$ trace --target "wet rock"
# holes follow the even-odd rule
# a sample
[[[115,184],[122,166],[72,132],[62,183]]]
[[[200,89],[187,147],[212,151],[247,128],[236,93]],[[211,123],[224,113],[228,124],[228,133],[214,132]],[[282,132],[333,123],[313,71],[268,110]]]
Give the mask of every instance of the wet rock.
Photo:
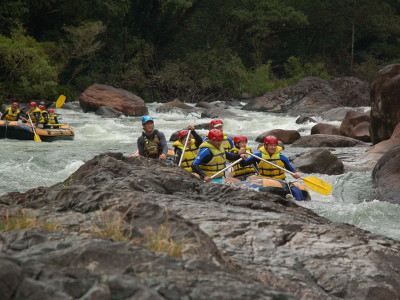
[[[318,148],[311,151],[298,157],[293,161],[293,165],[298,169],[303,172],[308,173],[318,173],[323,174],[334,175],[343,174],[344,170],[343,162],[339,159],[327,149],[323,148]]]
[[[262,143],[264,142],[265,137],[271,135],[277,137],[279,141],[280,141],[284,144],[291,144],[293,143],[301,137],[299,131],[295,130],[274,129],[263,133],[256,138],[256,141]]]
[[[378,199],[382,201],[385,201],[396,204],[400,204],[400,164],[398,163],[400,159],[400,145],[389,150],[379,159],[374,168],[372,173],[373,183],[373,199]]]
[[[175,110],[182,111],[180,110],[189,111],[196,111],[196,109],[195,109],[191,106],[181,102],[180,100],[175,100],[163,104],[156,108],[156,112],[160,113],[161,112],[163,113],[177,111]]]
[[[340,131],[342,135],[346,136],[350,136],[353,129],[355,127],[359,124],[363,122],[367,122],[369,125],[370,121],[370,112],[360,113],[358,113],[354,111],[351,111],[347,112],[340,126]]]
[[[234,113],[226,109],[218,108],[210,108],[212,109],[207,109],[202,112],[201,114],[201,118],[234,118],[238,116]]]
[[[79,100],[80,105],[83,111],[86,112],[96,111],[102,106],[107,106],[119,111],[126,116],[141,116],[147,114],[148,110],[146,105],[144,101],[138,96],[127,91],[122,89],[118,89],[107,85],[101,84],[94,84],[89,87],[80,95]]]
[[[294,122],[297,124],[315,123],[317,123],[313,118],[306,116],[301,116]]]
[[[390,138],[394,129],[400,121],[400,83],[399,85],[400,77],[400,64],[392,64],[394,65],[389,65],[379,70],[373,80],[370,94],[371,100],[371,139],[373,144],[376,144],[382,141]]]
[[[325,123],[318,123],[311,128],[311,135],[316,134],[337,135],[341,135],[339,127],[331,124]]]
[[[84,297],[96,292],[113,299],[135,298],[198,299],[343,299],[358,299],[359,295],[370,295],[377,291],[385,295],[400,296],[400,242],[370,233],[350,225],[334,223],[294,203],[274,194],[203,182],[180,168],[142,157],[126,158],[120,153],[104,153],[87,162],[65,181],[48,188],[33,189],[24,193],[11,193],[1,196],[0,217],[23,208],[56,222],[59,231],[28,229],[0,233],[0,252],[21,267],[22,284],[18,285],[16,295],[24,295],[31,288],[40,299],[64,299]],[[171,238],[175,240],[188,239],[181,259],[146,249],[145,237],[148,230],[158,230],[167,225],[171,230]],[[93,236],[93,226],[101,227],[111,217],[119,222],[116,228],[132,235],[132,242],[121,242]]]
[[[96,115],[99,115],[106,118],[118,118],[121,114],[121,112],[111,107],[105,106],[100,106],[95,112]]]
[[[361,114],[362,113],[365,111],[361,108],[343,107],[338,107],[326,111],[320,112],[319,116],[324,119],[330,121],[343,121],[343,120],[345,116],[349,111],[353,111]]]
[[[370,106],[370,94],[369,96],[370,91],[368,82],[362,80],[358,78],[352,77],[341,77],[339,78],[335,78],[329,81],[333,89],[339,96],[341,105],[346,106],[354,107],[361,106]]]
[[[297,147],[355,147],[353,146],[367,147],[368,144],[349,137],[340,136],[336,135],[318,134],[314,134],[309,136],[303,136],[292,144],[292,146]]]

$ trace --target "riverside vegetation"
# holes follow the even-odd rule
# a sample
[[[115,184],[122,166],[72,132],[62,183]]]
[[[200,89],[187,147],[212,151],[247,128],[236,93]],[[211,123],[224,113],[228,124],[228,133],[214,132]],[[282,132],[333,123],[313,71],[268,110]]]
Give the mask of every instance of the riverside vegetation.
[[[115,0],[107,1],[96,0],[85,2],[74,0],[62,2],[52,0],[30,1],[10,0],[0,2],[0,87],[0,103],[16,99],[23,101],[39,98],[53,100],[61,93],[73,99],[94,82],[102,83],[125,89],[137,94],[147,101],[179,98],[185,101],[210,100],[236,97],[245,92],[258,95],[293,84],[305,76],[318,76],[322,78],[353,76],[369,81],[379,68],[399,60],[400,5],[391,1],[366,0],[362,1],[285,0],[281,1],[255,0],[192,0],[188,1],[176,0],[146,1]]]

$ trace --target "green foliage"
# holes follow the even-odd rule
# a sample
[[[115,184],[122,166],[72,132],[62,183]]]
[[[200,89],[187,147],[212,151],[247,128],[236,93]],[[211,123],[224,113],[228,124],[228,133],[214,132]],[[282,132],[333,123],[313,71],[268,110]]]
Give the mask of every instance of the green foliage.
[[[330,77],[328,73],[325,68],[324,64],[320,62],[313,63],[309,62],[303,62],[302,59],[291,56],[287,61],[284,67],[289,79],[294,83],[303,78],[308,76],[312,76],[319,77],[325,79],[329,79]]]
[[[19,29],[12,32],[11,39],[0,34],[0,86],[7,87],[7,91],[1,90],[2,96],[18,98],[45,98],[51,94],[55,94],[57,87],[57,78],[58,72],[57,68],[53,66],[41,43],[39,43],[33,38],[25,35],[23,30]]]
[[[270,63],[263,65],[251,72],[249,72],[246,86],[244,87],[244,91],[252,93],[256,95],[261,95],[272,90],[276,89],[276,84],[277,80],[272,72]]]

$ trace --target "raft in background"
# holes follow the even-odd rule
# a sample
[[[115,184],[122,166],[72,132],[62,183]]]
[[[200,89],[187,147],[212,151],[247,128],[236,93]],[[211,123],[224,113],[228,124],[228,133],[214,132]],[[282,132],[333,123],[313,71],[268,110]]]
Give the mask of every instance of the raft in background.
[[[235,184],[237,186],[246,189],[258,190],[259,191],[269,192],[286,197],[286,195],[291,194],[296,200],[301,201],[307,201],[312,199],[306,187],[298,182],[287,182],[283,180],[274,179],[270,178],[259,178],[259,179],[243,181],[243,182]]]
[[[0,139],[9,138],[7,139],[30,140],[34,141],[34,132],[32,126],[28,123],[24,123],[16,121],[7,122],[0,119]],[[74,130],[67,124],[58,124],[62,126],[57,126],[57,128],[46,128],[44,129],[35,127],[36,133],[42,141],[49,142],[57,140],[73,140],[75,135]]]

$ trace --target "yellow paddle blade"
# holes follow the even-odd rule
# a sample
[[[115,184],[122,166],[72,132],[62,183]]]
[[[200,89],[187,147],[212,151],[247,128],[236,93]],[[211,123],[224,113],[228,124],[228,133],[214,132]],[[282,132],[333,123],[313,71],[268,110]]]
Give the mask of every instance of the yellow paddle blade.
[[[62,107],[66,99],[66,96],[64,95],[60,95],[56,102],[56,108],[58,108]]]
[[[38,134],[34,134],[34,141],[37,142],[41,142],[40,136]]]
[[[331,193],[332,187],[331,185],[319,178],[315,177],[304,177],[303,180],[307,187],[316,192],[324,195],[328,195]]]

